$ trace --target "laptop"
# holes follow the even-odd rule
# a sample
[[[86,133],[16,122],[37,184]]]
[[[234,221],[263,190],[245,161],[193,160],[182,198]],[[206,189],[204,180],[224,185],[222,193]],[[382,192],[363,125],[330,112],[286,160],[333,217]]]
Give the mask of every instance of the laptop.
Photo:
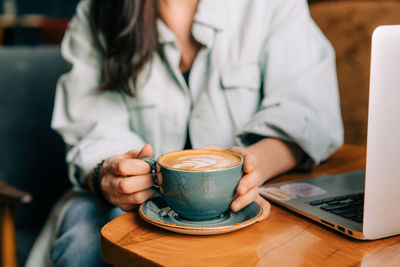
[[[376,27],[372,37],[369,104],[367,142],[367,152],[366,169],[353,172],[323,176],[296,181],[268,184],[260,187],[260,194],[269,200],[324,225],[353,238],[371,240],[400,234],[400,92],[400,25]]]

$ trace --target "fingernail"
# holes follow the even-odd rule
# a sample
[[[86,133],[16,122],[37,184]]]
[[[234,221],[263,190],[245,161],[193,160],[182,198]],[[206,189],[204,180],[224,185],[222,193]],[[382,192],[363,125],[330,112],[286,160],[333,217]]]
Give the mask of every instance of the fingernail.
[[[239,202],[237,202],[232,205],[234,210],[239,210],[241,206],[241,203]]]

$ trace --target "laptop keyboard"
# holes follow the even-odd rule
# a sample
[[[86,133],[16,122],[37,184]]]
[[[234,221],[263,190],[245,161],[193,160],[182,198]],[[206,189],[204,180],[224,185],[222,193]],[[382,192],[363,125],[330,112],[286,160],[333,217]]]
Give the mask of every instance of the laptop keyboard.
[[[362,224],[363,218],[364,197],[364,193],[359,194],[355,194],[335,197],[329,198],[309,202],[307,203],[311,205],[332,213],[354,221]]]

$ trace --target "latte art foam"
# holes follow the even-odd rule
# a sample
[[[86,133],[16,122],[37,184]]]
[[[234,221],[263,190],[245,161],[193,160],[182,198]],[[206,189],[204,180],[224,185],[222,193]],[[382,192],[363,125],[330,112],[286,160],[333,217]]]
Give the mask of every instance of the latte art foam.
[[[218,169],[230,167],[232,164],[231,160],[225,158],[221,156],[215,155],[194,155],[190,156],[183,156],[177,159],[179,162],[171,166],[172,168],[185,169],[195,170],[214,169]]]
[[[160,163],[165,166],[169,168],[185,170],[196,171],[200,171],[219,170],[229,168],[237,165],[241,162],[241,158],[235,154],[227,152],[221,151],[192,150],[186,150],[184,151],[175,152],[165,155],[160,158]]]

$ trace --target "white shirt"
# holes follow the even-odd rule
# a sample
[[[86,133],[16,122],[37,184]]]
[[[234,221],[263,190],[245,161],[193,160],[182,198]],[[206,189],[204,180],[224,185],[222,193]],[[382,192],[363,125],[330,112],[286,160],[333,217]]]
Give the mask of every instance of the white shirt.
[[[84,0],[79,5],[76,16],[71,21],[62,43],[62,55],[73,66],[70,72],[62,76],[58,82],[52,127],[61,134],[69,148],[67,155],[72,183],[78,187],[83,184],[90,171],[100,161],[116,154],[121,154],[133,149],[141,149],[145,143],[150,143],[155,151],[155,157],[167,152],[184,149],[188,125],[190,130],[190,139],[194,148],[210,145],[229,147],[236,145],[247,146],[264,137],[275,137],[298,144],[315,164],[329,157],[343,142],[343,130],[341,118],[333,49],[311,18],[306,1],[302,0],[201,0],[195,15],[192,31],[194,38],[203,45],[195,60],[191,69],[189,90],[179,69],[180,53],[175,35],[162,21],[158,20],[159,39],[166,57],[164,62],[156,53],[152,62],[140,73],[138,94],[134,97],[118,92],[100,92],[97,87],[101,80],[103,57],[93,43],[88,22],[90,0]]]

